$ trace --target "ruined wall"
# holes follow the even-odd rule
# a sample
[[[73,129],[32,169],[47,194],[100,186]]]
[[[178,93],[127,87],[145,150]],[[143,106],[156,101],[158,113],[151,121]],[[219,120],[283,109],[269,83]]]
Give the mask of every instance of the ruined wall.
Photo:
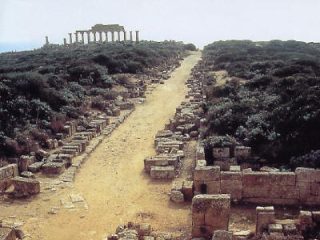
[[[273,206],[263,207],[256,207],[256,230],[254,235],[249,231],[243,231],[233,232],[226,230],[214,230],[212,240],[241,240],[245,239],[268,240],[292,240],[315,239],[319,239],[320,215],[320,211],[301,211],[298,218],[287,219],[283,220],[279,219],[276,219],[275,211]]]
[[[1,168],[0,169],[0,192],[4,191],[11,183],[11,179],[18,175],[18,168],[17,164],[10,164]]]
[[[208,194],[216,194],[221,193],[226,194],[230,194],[233,201],[238,201],[262,204],[281,204],[292,205],[296,204],[311,205],[320,205],[320,169],[302,168],[297,168],[295,172],[262,172],[249,170],[237,171],[220,171],[220,166],[204,166],[204,162],[198,160],[194,173],[194,182],[195,194],[205,193],[204,190]]]

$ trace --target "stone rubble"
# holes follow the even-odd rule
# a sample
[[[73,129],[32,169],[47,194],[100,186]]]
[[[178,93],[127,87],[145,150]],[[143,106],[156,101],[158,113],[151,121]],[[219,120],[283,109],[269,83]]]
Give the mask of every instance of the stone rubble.
[[[146,223],[135,224],[135,223],[130,222],[126,225],[119,225],[116,230],[115,234],[112,234],[108,236],[105,240],[179,240],[186,239],[179,233],[159,232],[152,229],[150,224]]]

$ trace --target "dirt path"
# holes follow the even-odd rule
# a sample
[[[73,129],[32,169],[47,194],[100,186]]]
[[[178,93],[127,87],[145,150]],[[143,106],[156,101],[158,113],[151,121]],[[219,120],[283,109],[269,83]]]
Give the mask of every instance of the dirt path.
[[[3,213],[19,216],[18,210],[23,214],[24,230],[33,236],[29,239],[54,240],[66,240],[70,239],[85,240],[100,240],[109,233],[113,233],[118,225],[130,221],[140,222],[147,221],[160,230],[176,230],[188,228],[191,222],[190,217],[190,204],[179,206],[172,204],[168,201],[168,194],[172,182],[153,182],[143,171],[143,158],[155,154],[153,144],[156,132],[162,129],[167,121],[174,113],[177,106],[183,101],[187,90],[184,84],[189,77],[190,71],[200,58],[200,53],[194,53],[183,61],[181,67],[174,71],[171,78],[163,85],[159,85],[147,98],[145,103],[138,106],[128,119],[114,131],[110,137],[105,138],[99,146],[91,155],[76,177],[75,183],[58,190],[52,189],[52,193],[41,194],[38,198],[28,204],[21,203],[8,204],[4,211],[0,212],[0,218]],[[70,202],[70,193],[80,197],[79,201]],[[48,214],[49,210],[55,206],[53,214]]]

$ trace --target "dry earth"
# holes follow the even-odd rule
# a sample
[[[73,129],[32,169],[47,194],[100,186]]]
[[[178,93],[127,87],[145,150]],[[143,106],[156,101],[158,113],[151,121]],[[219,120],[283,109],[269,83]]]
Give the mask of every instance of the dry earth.
[[[190,203],[183,205],[171,204],[168,200],[168,194],[172,182],[151,181],[143,171],[143,158],[155,154],[153,145],[154,137],[157,131],[163,129],[165,124],[174,113],[177,106],[182,102],[187,91],[185,83],[189,76],[192,68],[200,58],[200,52],[196,52],[186,58],[178,69],[174,71],[171,77],[164,85],[160,85],[147,97],[146,102],[138,106],[126,121],[114,131],[110,137],[106,137],[103,141],[91,155],[79,172],[73,184],[66,184],[50,179],[42,180],[50,182],[51,186],[43,190],[41,194],[32,200],[7,202],[3,198],[0,207],[0,219],[19,225],[23,224],[22,229],[29,234],[29,239],[44,240],[62,240],[75,239],[80,240],[101,240],[108,234],[113,233],[118,225],[129,221],[140,222],[149,222],[159,230],[176,231],[189,229],[191,224]]]

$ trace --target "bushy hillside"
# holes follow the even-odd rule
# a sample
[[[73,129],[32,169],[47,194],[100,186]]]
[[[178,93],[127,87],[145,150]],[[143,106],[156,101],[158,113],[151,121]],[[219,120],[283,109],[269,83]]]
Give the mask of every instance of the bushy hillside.
[[[320,167],[320,55],[320,51],[316,44],[309,44],[301,42],[291,41],[284,42],[280,41],[261,42],[241,41],[221,41],[206,46],[204,50],[204,64],[207,70],[227,70],[229,75],[233,77],[226,85],[217,87],[211,86],[207,92],[209,103],[207,107],[209,126],[206,133],[208,138],[213,134],[234,136],[237,140],[247,145],[252,146],[255,153],[269,162],[279,165]],[[209,86],[214,80],[208,79]]]
[[[142,42],[138,44],[125,44],[121,43],[79,46],[70,48],[59,47],[45,48],[34,51],[0,54],[0,156],[15,156],[29,152],[31,140],[44,140],[49,136],[61,130],[64,122],[70,119],[75,119],[82,115],[90,100],[93,106],[99,108],[101,100],[114,100],[118,94],[112,90],[116,86],[128,88],[137,87],[144,84],[142,81],[133,87],[125,76],[118,77],[120,73],[139,74],[156,72],[179,60],[190,46],[171,41],[169,42]]]

